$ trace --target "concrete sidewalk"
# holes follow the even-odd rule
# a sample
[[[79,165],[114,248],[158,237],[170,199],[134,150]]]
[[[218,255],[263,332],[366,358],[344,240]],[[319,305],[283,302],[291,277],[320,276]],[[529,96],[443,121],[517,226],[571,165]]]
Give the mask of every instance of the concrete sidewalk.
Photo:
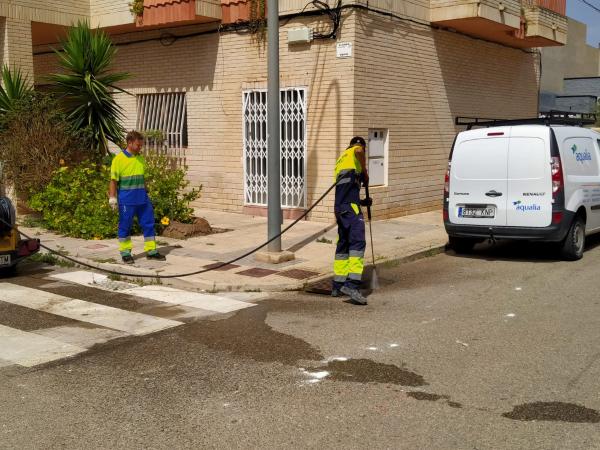
[[[266,240],[267,232],[266,218],[206,210],[197,210],[196,215],[207,219],[214,228],[231,230],[222,233],[185,240],[158,238],[160,251],[167,256],[167,262],[148,261],[141,251],[143,247],[143,237],[133,237],[136,262],[133,266],[121,264],[117,240],[86,240],[63,237],[38,228],[20,227],[24,233],[40,238],[43,244],[84,262],[110,270],[124,272],[134,279],[140,274],[173,275],[198,271],[219,263],[231,260],[253,249]],[[232,265],[202,274],[161,280],[162,284],[197,291],[277,291],[301,289],[309,284],[331,277],[337,231],[334,224],[302,221],[283,236],[283,248],[295,252],[296,260],[276,265],[257,262],[252,255]],[[441,251],[447,240],[440,211],[408,216],[389,220],[373,222],[375,257],[376,264],[384,264],[418,257],[429,252]],[[365,261],[371,264],[372,258],[369,244]]]

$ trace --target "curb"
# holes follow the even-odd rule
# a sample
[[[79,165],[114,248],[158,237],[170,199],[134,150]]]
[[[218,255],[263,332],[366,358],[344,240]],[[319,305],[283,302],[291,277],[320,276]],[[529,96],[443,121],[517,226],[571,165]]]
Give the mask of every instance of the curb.
[[[445,252],[447,244],[442,244],[433,246],[427,249],[418,251],[418,252],[400,257],[393,257],[380,260],[375,262],[375,268],[384,267],[394,267],[402,264],[416,261],[422,259],[440,254]],[[289,290],[303,290],[311,285],[319,283],[333,277],[333,273],[327,273],[329,274],[324,274],[305,280],[301,284],[302,286],[298,289],[286,289]],[[372,264],[367,265],[372,267]]]
[[[146,278],[140,279],[145,284],[158,284],[190,291],[214,293],[223,292],[272,292],[301,291],[312,285],[322,282],[332,277],[334,273],[328,272],[305,280],[276,284],[232,284],[202,280],[188,281],[184,278],[170,278],[166,279]],[[388,268],[415,261],[443,253],[446,248],[446,243],[434,245],[428,248],[420,250],[412,254],[396,257],[385,258],[375,263],[375,268]],[[125,276],[119,276],[119,279],[139,283],[140,278],[135,275],[160,275],[154,272],[142,269],[131,268],[132,274]],[[79,258],[83,262],[91,264],[107,270],[123,270],[122,266],[104,263],[100,263],[84,258]],[[75,264],[72,266],[86,270],[94,270],[84,266]],[[133,271],[138,270],[138,274]]]

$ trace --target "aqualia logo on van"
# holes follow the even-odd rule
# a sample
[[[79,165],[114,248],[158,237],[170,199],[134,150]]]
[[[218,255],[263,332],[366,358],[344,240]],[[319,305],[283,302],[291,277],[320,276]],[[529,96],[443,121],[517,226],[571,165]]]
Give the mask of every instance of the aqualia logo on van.
[[[526,212],[533,211],[539,211],[541,210],[541,206],[537,204],[527,204],[529,205],[523,204],[521,200],[517,201],[513,201],[513,206],[515,206],[516,211]]]
[[[582,164],[586,161],[591,161],[592,159],[591,153],[589,151],[585,150],[582,152],[578,151],[578,147],[575,143],[571,148],[572,151],[577,161],[581,162]]]

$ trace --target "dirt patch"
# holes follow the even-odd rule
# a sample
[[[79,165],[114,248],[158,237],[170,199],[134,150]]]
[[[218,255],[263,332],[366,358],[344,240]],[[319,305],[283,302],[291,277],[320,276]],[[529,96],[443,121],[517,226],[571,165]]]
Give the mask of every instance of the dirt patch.
[[[197,217],[193,222],[189,224],[173,221],[164,229],[161,235],[168,238],[179,239],[187,239],[193,237],[224,233],[232,230],[212,227],[206,219]]]
[[[202,218],[195,218],[193,223],[189,224],[173,221],[162,231],[162,236],[177,239],[186,239],[192,237],[212,234],[213,230],[208,221]]]

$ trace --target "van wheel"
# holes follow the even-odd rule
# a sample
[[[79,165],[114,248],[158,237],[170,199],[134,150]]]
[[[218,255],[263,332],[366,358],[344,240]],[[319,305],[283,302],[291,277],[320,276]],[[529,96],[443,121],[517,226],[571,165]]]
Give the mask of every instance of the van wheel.
[[[565,260],[573,261],[582,259],[585,245],[585,229],[586,225],[582,217],[578,216],[573,220],[566,237],[562,244],[561,255]]]
[[[474,239],[464,238],[449,236],[449,245],[456,253],[461,254],[466,253],[470,253],[477,242],[478,241]]]

